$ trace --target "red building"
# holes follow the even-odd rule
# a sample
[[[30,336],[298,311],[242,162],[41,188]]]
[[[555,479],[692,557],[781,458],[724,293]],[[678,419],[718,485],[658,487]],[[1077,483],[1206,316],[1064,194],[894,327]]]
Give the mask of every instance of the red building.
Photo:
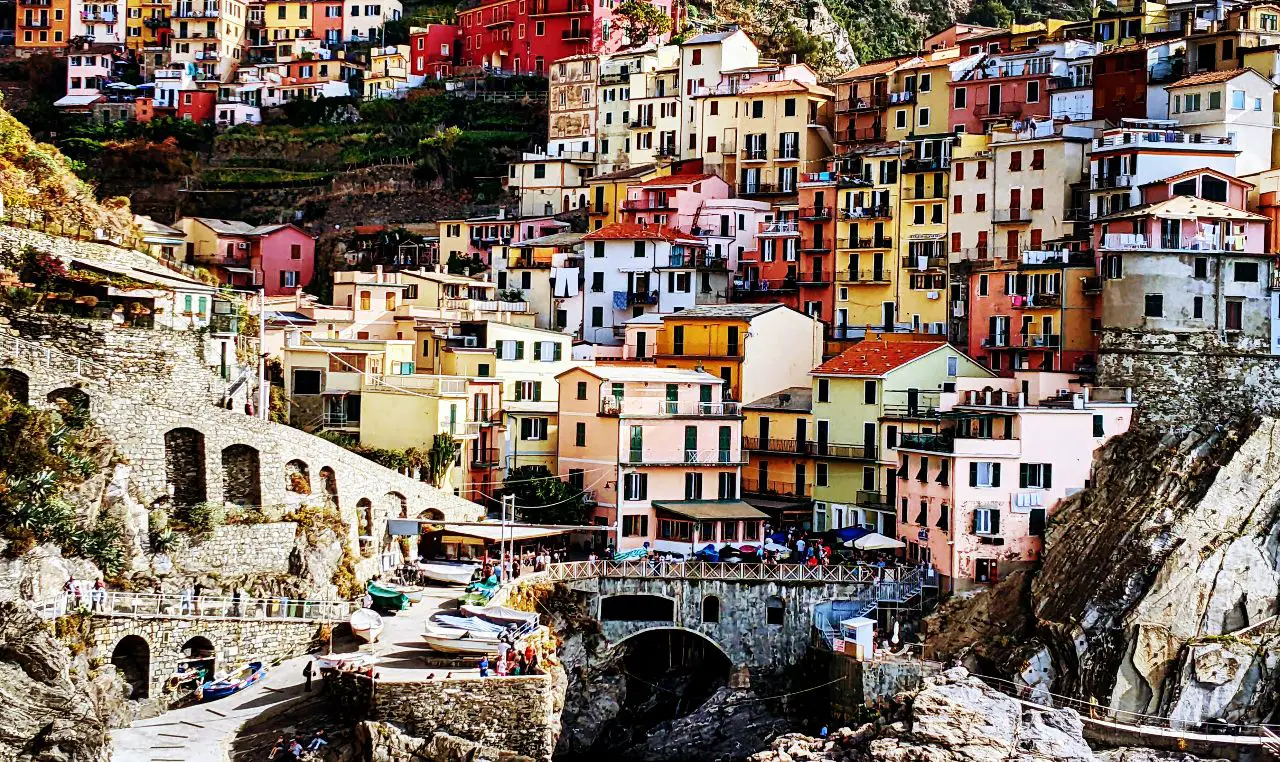
[[[184,120],[200,123],[210,122],[214,120],[217,92],[212,90],[196,90],[178,92],[177,118]]]
[[[425,27],[415,27],[410,30],[410,71],[412,75],[431,78],[442,78],[451,75],[454,66],[461,61],[461,50],[462,32],[458,26],[442,24],[430,24]]]
[[[626,41],[619,21],[613,18],[612,4],[596,3],[586,0],[490,0],[458,13],[462,41],[461,66],[482,67],[502,72],[545,74],[551,62],[567,56],[617,52]],[[678,22],[678,12],[672,0],[653,0],[653,4],[670,14]]]
[[[1165,41],[1146,42],[1114,48],[1095,56],[1093,68],[1093,117],[1117,123],[1124,118],[1163,118],[1167,110],[1167,95],[1161,87],[1185,75],[1186,69],[1184,58],[1185,41]],[[1148,98],[1149,88],[1155,88],[1155,95],[1163,101],[1154,105],[1156,113],[1149,113]]]
[[[799,266],[796,278],[798,293],[798,310],[831,325],[834,307],[834,281],[836,234],[834,211],[836,199],[836,184],[834,174],[819,173],[815,176],[810,176],[797,187],[799,208],[797,222],[799,233],[798,254]]]
[[[1035,48],[1014,53],[990,55],[958,81],[951,82],[949,126],[953,132],[959,127],[970,133],[984,133],[989,123],[1050,116],[1051,100],[1049,85],[1052,69],[1029,65],[1033,59],[1041,59],[1044,54]]]

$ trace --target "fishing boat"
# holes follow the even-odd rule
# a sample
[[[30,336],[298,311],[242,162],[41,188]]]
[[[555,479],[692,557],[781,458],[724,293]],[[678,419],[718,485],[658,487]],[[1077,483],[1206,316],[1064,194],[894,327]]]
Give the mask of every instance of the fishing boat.
[[[399,611],[407,608],[409,604],[407,594],[384,586],[377,583],[370,582],[367,588],[367,592],[373,599],[373,608],[388,611]]]
[[[383,622],[381,617],[375,610],[362,608],[352,614],[349,621],[353,635],[366,642],[375,642],[383,630]]]
[[[404,594],[411,604],[421,602],[425,593],[425,588],[419,586],[415,586],[396,583],[383,582],[379,584],[385,588]]]
[[[498,654],[500,641],[495,637],[457,628],[428,626],[422,636],[428,647],[435,651],[462,654]]]
[[[376,655],[372,653],[361,651],[337,654],[331,653],[315,658],[316,667],[320,669],[337,669],[342,670],[369,667],[375,665],[377,661]]]
[[[219,699],[236,693],[265,678],[268,670],[261,661],[254,660],[242,667],[234,673],[223,678],[205,683],[199,689],[199,700],[206,702]]]
[[[478,567],[474,564],[432,563],[420,563],[416,566],[423,576],[435,582],[450,585],[464,585],[470,583]]]
[[[527,612],[501,606],[490,606],[462,605],[460,610],[469,617],[477,617],[486,621],[501,625],[515,625],[519,627],[523,627],[531,625],[536,626],[539,622],[539,614],[532,612]]]

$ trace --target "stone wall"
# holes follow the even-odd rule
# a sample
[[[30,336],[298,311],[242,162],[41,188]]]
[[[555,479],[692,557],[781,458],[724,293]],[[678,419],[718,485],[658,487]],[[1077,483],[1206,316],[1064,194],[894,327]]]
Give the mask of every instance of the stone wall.
[[[91,623],[87,655],[92,659],[101,659],[103,663],[112,663],[113,654],[125,639],[133,636],[146,642],[148,684],[147,697],[164,701],[164,683],[176,670],[184,645],[194,638],[206,638],[215,649],[215,669],[229,671],[239,668],[251,657],[260,658],[269,664],[306,653],[320,634],[319,623],[290,620],[259,619],[249,620],[176,618],[93,617]]]
[[[414,682],[380,682],[376,685],[370,719],[396,723],[412,735],[426,737],[437,731],[460,737],[488,746],[506,749],[540,760],[549,760],[555,748],[556,739],[551,720],[558,712],[555,706],[552,677],[545,675],[536,676]]]
[[[1280,414],[1280,357],[1262,351],[1252,352],[1222,342],[1212,334],[1166,334],[1107,331],[1101,335],[1098,376],[1100,386],[1133,386],[1135,400],[1139,402],[1141,423],[1162,426],[1187,426],[1249,416],[1253,412]]]
[[[233,525],[218,527],[208,539],[194,542],[171,554],[175,571],[199,574],[214,571],[221,577],[227,578],[260,574],[288,574],[290,570],[290,556],[296,545],[297,524],[290,521],[251,525]]]
[[[800,663],[812,641],[812,620],[814,607],[820,602],[857,598],[858,585],[848,584],[754,581],[726,581],[667,579],[603,579],[599,580],[597,597],[592,602],[598,616],[601,600],[616,595],[655,595],[675,601],[675,621],[606,621],[602,623],[604,636],[615,643],[644,631],[676,628],[701,634],[720,648],[735,667],[748,666],[753,673],[775,673]],[[703,600],[714,595],[720,601],[718,622],[702,622]],[[783,624],[767,624],[766,607],[771,597],[780,600],[783,608]]]

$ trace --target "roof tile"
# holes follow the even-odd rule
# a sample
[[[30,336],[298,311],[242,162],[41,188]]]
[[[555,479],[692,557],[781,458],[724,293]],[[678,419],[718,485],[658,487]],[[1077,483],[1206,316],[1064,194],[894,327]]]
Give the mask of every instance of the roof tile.
[[[620,223],[605,226],[586,235],[583,240],[660,240],[672,242],[691,243],[701,243],[700,239],[682,233],[677,230],[657,225],[641,225],[633,223]]]
[[[813,371],[814,375],[880,376],[941,347],[946,346],[944,342],[863,340],[824,363]]]

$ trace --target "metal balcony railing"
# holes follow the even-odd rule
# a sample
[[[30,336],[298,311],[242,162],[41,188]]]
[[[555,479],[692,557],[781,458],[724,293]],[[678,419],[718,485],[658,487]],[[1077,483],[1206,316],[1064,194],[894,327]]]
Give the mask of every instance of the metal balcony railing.
[[[1031,219],[1031,210],[1026,207],[1019,207],[1017,208],[1010,208],[994,209],[991,212],[993,223],[1014,223],[1029,222]]]
[[[889,282],[888,272],[882,269],[878,270],[873,269],[857,270],[846,269],[837,271],[837,278],[840,282],[878,284],[884,284]]]

